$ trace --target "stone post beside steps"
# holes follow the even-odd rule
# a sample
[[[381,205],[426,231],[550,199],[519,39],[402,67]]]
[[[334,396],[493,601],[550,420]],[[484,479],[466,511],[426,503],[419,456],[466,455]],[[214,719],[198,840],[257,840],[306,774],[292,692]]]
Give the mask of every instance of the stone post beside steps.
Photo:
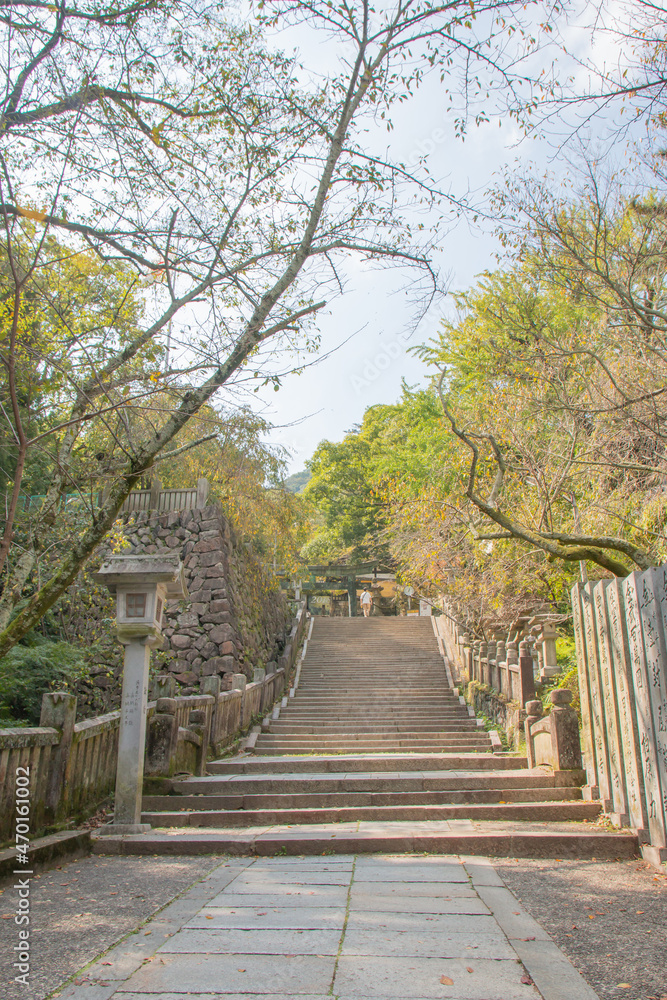
[[[60,742],[52,748],[46,790],[45,815],[51,821],[56,817],[64,783],[66,779],[76,717],[77,698],[71,694],[63,692],[45,693],[42,698],[40,726],[54,728],[60,732]]]
[[[206,772],[206,765],[207,753],[210,736],[210,717],[205,710],[197,709],[190,712],[188,727],[189,731],[199,737],[200,742],[197,748],[195,767],[195,775],[200,776],[204,776]]]
[[[145,768],[145,774],[152,776],[169,776],[173,760],[176,753],[178,736],[177,705],[175,698],[162,697],[157,700],[156,710],[150,719],[148,727]]]
[[[552,709],[548,715],[542,716],[542,704],[536,700],[531,700],[526,703],[525,733],[529,768],[548,763],[555,771],[572,772],[578,782],[579,777],[585,781],[583,772],[578,718],[570,703],[572,699],[572,692],[567,689],[558,689],[550,693]]]
[[[551,713],[552,726],[551,731],[554,756],[560,770],[582,770],[582,759],[578,719],[576,713],[570,704],[572,700],[572,691],[562,688],[551,692],[550,697],[553,707]]]

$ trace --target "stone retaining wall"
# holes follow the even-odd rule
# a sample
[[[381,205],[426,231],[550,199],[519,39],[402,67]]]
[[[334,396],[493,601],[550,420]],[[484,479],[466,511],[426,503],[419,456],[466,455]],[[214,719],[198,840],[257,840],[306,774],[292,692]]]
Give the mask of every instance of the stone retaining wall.
[[[238,541],[231,526],[215,504],[203,508],[161,514],[143,511],[127,516],[124,533],[128,543],[127,553],[177,552],[183,561],[190,600],[186,602],[170,602],[165,610],[163,647],[153,655],[153,673],[171,672],[181,687],[180,694],[197,689],[202,676],[221,676],[223,689],[230,689],[232,674],[241,672],[251,681],[256,668],[271,668],[284,648],[289,627],[289,611],[285,597],[248,546]],[[119,700],[118,668],[108,703]],[[103,546],[98,555],[104,559],[111,551]]]

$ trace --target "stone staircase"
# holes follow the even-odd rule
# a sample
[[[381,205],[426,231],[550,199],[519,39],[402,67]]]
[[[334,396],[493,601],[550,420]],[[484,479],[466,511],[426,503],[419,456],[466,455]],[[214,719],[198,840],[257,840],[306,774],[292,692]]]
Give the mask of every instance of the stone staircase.
[[[143,820],[155,828],[154,834],[125,839],[123,850],[131,853],[221,851],[236,853],[319,853],[323,851],[414,850],[532,856],[629,857],[636,853],[636,838],[591,825],[600,814],[599,802],[583,801],[581,790],[566,773],[554,773],[544,767],[529,771],[525,757],[502,752],[498,739],[490,735],[457,695],[429,618],[315,619],[299,671],[298,683],[257,737],[253,751],[209,763],[207,776],[173,781],[171,795],[145,795]]]
[[[259,736],[254,752],[261,755],[300,754],[454,752],[491,752],[491,740],[448,685],[444,666],[429,618],[316,618],[301,670],[298,692],[267,733]]]

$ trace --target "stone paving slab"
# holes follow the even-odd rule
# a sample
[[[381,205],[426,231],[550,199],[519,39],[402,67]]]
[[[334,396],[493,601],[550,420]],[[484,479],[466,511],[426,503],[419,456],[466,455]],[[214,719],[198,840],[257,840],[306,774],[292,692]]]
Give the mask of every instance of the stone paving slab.
[[[344,908],[347,897],[347,890],[343,889],[334,893],[321,891],[333,887],[326,886],[304,887],[304,889],[272,886],[264,892],[259,891],[246,893],[238,892],[232,886],[232,893],[217,896],[211,902],[210,907],[220,906],[231,907],[240,906],[265,908],[268,896],[274,905],[299,907],[304,905],[308,906]]]
[[[246,906],[221,907],[196,914],[187,924],[187,928],[248,929],[258,928],[291,929],[320,929],[328,927],[342,927],[345,919],[345,908],[323,907],[285,907],[271,906],[265,903],[264,907],[255,906],[251,908]]]
[[[300,884],[318,886],[347,886],[351,880],[352,872],[352,866],[340,866],[335,870],[319,870],[315,868],[311,870],[305,870],[300,866],[293,868],[274,869],[270,872],[265,871],[260,874],[251,871],[236,880],[234,884],[237,892],[239,886],[268,888],[272,886],[280,886],[293,883],[294,873],[298,871],[298,877]]]
[[[422,914],[485,914],[489,912],[484,902],[473,894],[468,899],[446,898],[433,896],[417,897],[405,893],[394,897],[361,892],[357,893],[352,892],[350,902],[355,910],[363,910],[385,912],[394,910],[399,913]]]
[[[336,961],[334,956],[323,957],[300,955],[225,955],[199,953],[195,956],[190,955],[162,954],[136,972],[124,987],[118,989],[121,998],[125,989],[144,996],[160,994],[166,990],[183,995],[209,992],[242,993],[249,994],[266,992],[268,983],[273,991],[295,995],[314,992],[327,993],[333,979]]]
[[[347,934],[357,930],[388,930],[394,933],[403,933],[423,928],[426,930],[447,935],[459,932],[469,934],[474,941],[479,934],[491,934],[498,933],[498,926],[492,915],[488,912],[472,915],[450,914],[415,914],[411,912],[394,912],[378,910],[361,911],[354,909],[349,914],[347,926]]]
[[[361,927],[352,927],[348,924],[341,954],[346,955],[458,958],[472,959],[478,956],[487,959],[516,959],[515,952],[502,932],[486,933],[475,930],[474,936],[469,933],[448,933],[424,929],[424,925],[418,925],[409,930],[370,929]]]
[[[341,956],[333,989],[338,997],[409,998],[416,1000],[440,1000],[444,997],[454,997],[458,1000],[540,1000],[540,995],[535,987],[521,982],[524,971],[516,959],[492,961],[472,958],[468,961],[433,958],[406,958]],[[443,977],[453,982],[445,984]]]
[[[201,993],[197,995],[197,1000],[248,1000],[248,993],[219,993]],[[275,993],[255,993],[254,996],[265,998],[265,1000],[293,1000],[295,994]],[[147,1000],[147,994],[128,992],[123,992],[116,995],[123,1000]],[[298,994],[299,1000],[331,1000],[331,994]],[[159,993],[159,1000],[183,1000],[183,993],[163,992]],[[68,1000],[63,993],[62,1000]]]
[[[355,880],[352,889],[352,896],[372,894],[376,897],[393,896],[404,898],[407,890],[411,897],[420,896],[434,897],[443,899],[462,898],[471,898],[475,896],[475,892],[468,882],[424,881],[418,878],[413,881],[393,881],[393,873],[383,879],[365,880],[363,875]]]
[[[325,929],[319,928],[300,929],[282,928],[278,936],[275,929],[263,927],[248,929],[231,928],[226,930],[185,928],[176,936],[167,940],[159,949],[159,953],[206,953],[213,954],[238,953],[271,955],[289,953],[311,955],[334,955],[338,953],[341,934],[340,926]]]

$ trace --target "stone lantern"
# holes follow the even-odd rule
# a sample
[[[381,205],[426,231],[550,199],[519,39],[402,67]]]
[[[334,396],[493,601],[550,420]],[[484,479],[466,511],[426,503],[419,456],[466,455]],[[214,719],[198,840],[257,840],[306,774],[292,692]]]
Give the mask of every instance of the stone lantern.
[[[151,649],[161,644],[163,613],[166,599],[187,599],[183,565],[176,554],[166,554],[113,556],[103,563],[94,579],[103,584],[117,597],[116,628],[118,638],[125,647],[116,786],[114,820],[99,831],[103,834],[131,834],[145,832],[151,825],[140,823],[144,762],[149,665]]]

